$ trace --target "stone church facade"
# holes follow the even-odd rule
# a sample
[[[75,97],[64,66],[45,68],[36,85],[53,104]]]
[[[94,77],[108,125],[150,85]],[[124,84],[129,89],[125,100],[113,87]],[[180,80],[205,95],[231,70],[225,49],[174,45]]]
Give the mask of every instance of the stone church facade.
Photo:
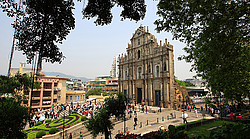
[[[119,91],[124,93],[127,97],[130,102],[135,102],[140,103],[145,102],[146,105],[166,107],[173,107],[174,101],[176,101],[176,90],[174,76],[174,68],[173,49],[173,45],[169,44],[166,38],[163,44],[161,40],[159,45],[157,42],[157,39],[148,31],[148,27],[139,27],[135,32],[130,40],[131,41],[128,45],[126,54],[119,55],[118,62],[119,60]]]

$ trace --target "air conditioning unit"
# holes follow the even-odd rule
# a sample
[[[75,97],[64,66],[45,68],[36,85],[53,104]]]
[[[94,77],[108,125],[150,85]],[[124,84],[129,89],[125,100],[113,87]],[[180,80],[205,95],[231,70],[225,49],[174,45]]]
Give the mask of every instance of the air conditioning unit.
[[[58,88],[59,91],[61,91],[61,88]]]

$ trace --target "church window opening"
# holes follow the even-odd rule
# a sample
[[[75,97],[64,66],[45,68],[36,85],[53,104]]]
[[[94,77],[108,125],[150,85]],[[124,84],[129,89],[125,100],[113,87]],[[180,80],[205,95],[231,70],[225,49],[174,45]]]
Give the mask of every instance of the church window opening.
[[[138,59],[140,59],[140,50],[138,50]]]

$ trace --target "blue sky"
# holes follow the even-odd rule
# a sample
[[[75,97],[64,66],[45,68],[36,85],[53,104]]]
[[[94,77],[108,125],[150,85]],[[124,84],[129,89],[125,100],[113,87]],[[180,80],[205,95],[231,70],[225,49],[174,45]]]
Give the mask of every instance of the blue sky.
[[[183,48],[185,44],[173,39],[171,33],[165,32],[157,33],[155,30],[156,26],[152,23],[159,17],[155,14],[157,10],[156,6],[159,1],[151,1],[147,1],[147,12],[144,20],[137,22],[126,19],[125,21],[120,21],[120,16],[121,9],[116,7],[112,9],[113,16],[113,20],[111,24],[103,26],[97,26],[93,23],[95,19],[87,20],[82,18],[81,12],[83,3],[75,2],[76,8],[74,11],[76,21],[76,25],[75,27],[63,42],[63,44],[59,45],[60,49],[67,58],[60,64],[43,63],[43,71],[60,72],[62,73],[81,77],[94,78],[100,75],[109,75],[114,56],[116,56],[120,53],[126,52],[127,45],[130,41],[132,34],[140,25],[145,26],[149,26],[149,32],[156,36],[158,41],[167,39],[174,47],[175,71],[175,76],[181,80],[192,77],[194,73],[189,72],[191,64],[187,63],[184,61],[178,61],[177,57],[184,54]],[[12,41],[13,30],[11,26],[13,19],[6,16],[5,13],[0,12],[0,44],[1,48],[0,55],[0,74],[4,75],[7,74],[10,52]],[[21,54],[23,53],[15,50],[12,67],[19,67],[19,62],[25,62],[26,58]]]

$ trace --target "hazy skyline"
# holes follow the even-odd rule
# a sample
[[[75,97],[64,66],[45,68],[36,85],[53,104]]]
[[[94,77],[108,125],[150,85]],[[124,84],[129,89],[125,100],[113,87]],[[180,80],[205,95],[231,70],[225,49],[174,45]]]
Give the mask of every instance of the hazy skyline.
[[[112,11],[113,15],[113,19],[111,24],[103,26],[97,26],[93,23],[95,18],[90,20],[84,19],[83,21],[81,12],[83,3],[75,2],[76,8],[74,11],[76,23],[75,29],[71,31],[67,38],[63,43],[59,45],[60,49],[67,58],[60,64],[56,63],[52,64],[43,62],[43,71],[55,72],[59,72],[79,77],[94,78],[101,75],[109,75],[114,57],[121,53],[125,53],[128,44],[134,32],[140,25],[145,26],[149,26],[149,32],[156,36],[158,42],[166,39],[174,46],[175,72],[175,76],[179,79],[183,80],[187,78],[192,78],[194,73],[189,72],[191,64],[188,64],[184,61],[178,61],[177,58],[181,55],[185,54],[183,50],[185,44],[172,39],[171,33],[165,32],[158,33],[154,30],[156,27],[153,23],[158,17],[156,14],[158,1],[147,1],[147,11],[144,20],[137,22],[128,20],[120,21],[120,16],[121,8],[114,8]],[[14,31],[11,25],[13,18],[8,18],[1,10],[0,15],[0,20],[1,24],[0,29],[0,44],[1,48],[0,55],[0,74],[5,75],[7,74],[10,53],[10,49],[12,44],[13,33]],[[19,62],[26,62],[25,56],[23,56],[21,51],[15,51],[12,66],[14,68],[19,67]]]

